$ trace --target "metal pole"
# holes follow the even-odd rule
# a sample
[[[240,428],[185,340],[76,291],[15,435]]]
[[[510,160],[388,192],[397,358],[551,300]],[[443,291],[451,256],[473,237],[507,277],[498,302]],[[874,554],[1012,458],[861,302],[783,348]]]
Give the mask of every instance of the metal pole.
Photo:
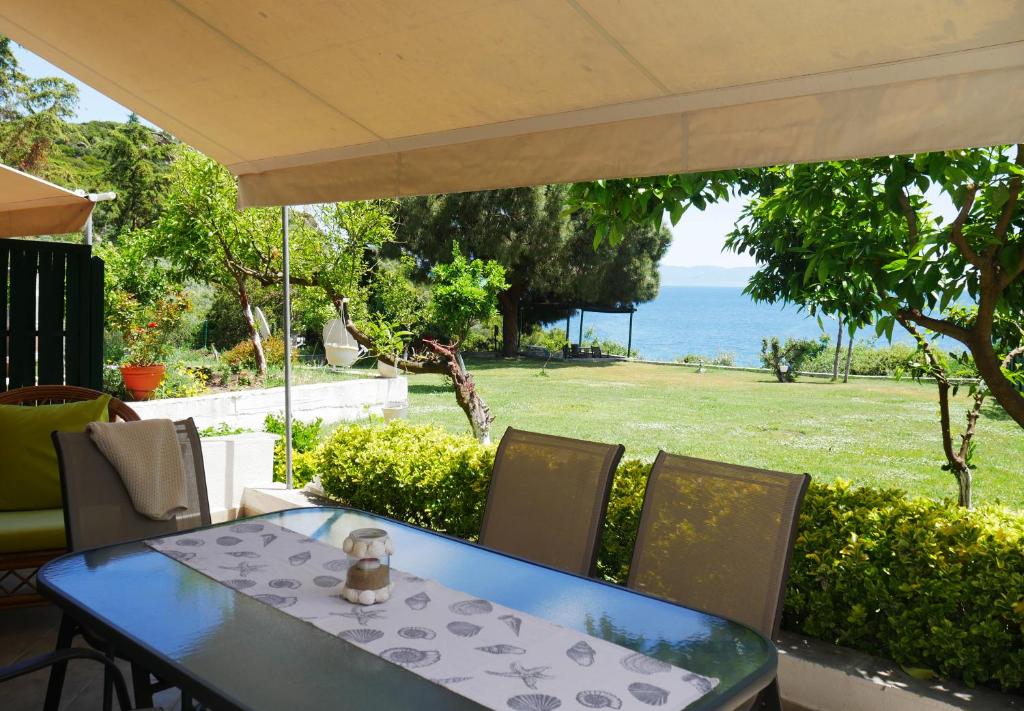
[[[579,335],[578,343],[582,351],[583,337],[583,322],[584,310],[580,309]]]
[[[631,357],[631,345],[633,326],[633,319],[634,311],[630,311],[629,318],[629,327],[627,347],[627,359]]]
[[[285,445],[286,489],[293,489],[292,452],[292,424],[291,401],[291,302],[289,248],[289,215],[287,206],[282,206],[282,213],[284,304],[284,359],[285,403]]]
[[[85,242],[88,246],[93,244],[93,220],[91,212],[85,224]]]
[[[565,337],[566,343],[571,343],[570,330],[570,320],[572,312],[573,311],[569,311],[566,320],[566,333]]]

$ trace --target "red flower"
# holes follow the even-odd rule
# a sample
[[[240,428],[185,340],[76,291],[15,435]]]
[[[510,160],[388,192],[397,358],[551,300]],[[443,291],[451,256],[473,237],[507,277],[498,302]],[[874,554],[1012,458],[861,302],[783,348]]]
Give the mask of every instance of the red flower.
[[[157,323],[155,322],[150,322],[147,324],[148,328],[155,328],[157,327]]]

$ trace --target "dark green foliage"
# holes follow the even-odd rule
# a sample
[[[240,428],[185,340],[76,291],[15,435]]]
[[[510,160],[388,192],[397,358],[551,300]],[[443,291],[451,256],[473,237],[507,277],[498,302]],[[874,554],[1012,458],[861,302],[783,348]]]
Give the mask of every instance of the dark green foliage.
[[[594,249],[594,230],[588,225],[586,216],[566,217],[567,189],[563,184],[534,187],[407,198],[400,202],[397,236],[403,247],[415,256],[424,273],[438,263],[449,261],[454,244],[472,258],[496,261],[504,267],[508,288],[499,296],[499,308],[503,316],[503,352],[513,356],[520,317],[519,302],[580,302],[610,305],[648,301],[658,295],[658,263],[668,249],[672,234],[659,224],[629,224],[624,231],[630,238],[616,248]],[[521,315],[526,326],[565,317],[532,309]]]
[[[882,490],[839,483],[829,486],[812,485],[806,498],[795,550],[783,625],[810,635],[894,659],[905,666],[929,668],[944,676],[959,677],[970,683],[995,683],[1006,689],[1022,689],[1024,679],[1024,515],[991,506],[969,511],[952,503],[909,498],[897,490]]]
[[[817,339],[799,339],[787,338],[784,344],[780,345],[778,338],[762,339],[761,356],[762,366],[773,372],[779,382],[796,382],[797,372],[806,370],[806,364],[824,352],[828,343],[827,338]]]
[[[805,501],[793,556],[784,620],[785,628],[893,659],[904,666],[927,668],[946,676],[1013,689],[1024,688],[1024,516],[995,506],[966,511],[951,502],[909,498],[899,491],[812,483]],[[432,426],[415,426],[397,420],[384,426],[347,425],[340,428],[311,456],[299,455],[296,471],[319,472],[325,492],[342,503],[473,540],[479,531],[494,451],[466,436],[452,435]],[[598,563],[599,574],[609,581],[626,582],[650,463],[626,459],[616,471]]]
[[[237,296],[231,292],[218,288],[215,293],[211,306],[206,316],[208,323],[208,336],[210,344],[221,350],[229,349],[243,340],[249,338],[249,330],[242,311],[239,307]]]
[[[240,342],[221,356],[223,362],[235,373],[247,369],[251,370],[256,368],[256,359],[255,348],[251,340],[245,340]],[[272,366],[284,367],[284,340],[276,335],[262,341],[267,363]],[[297,352],[292,350],[292,360],[297,359]]]

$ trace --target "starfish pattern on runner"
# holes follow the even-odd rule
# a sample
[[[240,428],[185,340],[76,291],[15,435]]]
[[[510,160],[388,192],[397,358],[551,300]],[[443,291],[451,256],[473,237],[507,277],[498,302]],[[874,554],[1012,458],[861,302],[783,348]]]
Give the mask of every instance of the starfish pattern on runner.
[[[243,561],[235,566],[218,566],[222,569],[227,570],[237,570],[240,576],[247,577],[252,572],[259,571],[267,566],[264,564],[254,564]]]
[[[350,612],[343,613],[331,612],[332,615],[347,617],[356,619],[359,625],[365,625],[371,620],[386,617],[386,612],[382,610],[372,610],[359,606],[352,605]]]
[[[510,671],[506,672],[487,671],[486,673],[493,675],[521,679],[528,688],[532,689],[536,689],[538,680],[554,679],[554,676],[543,673],[551,667],[547,666],[541,666],[528,668],[516,662],[510,663]]]

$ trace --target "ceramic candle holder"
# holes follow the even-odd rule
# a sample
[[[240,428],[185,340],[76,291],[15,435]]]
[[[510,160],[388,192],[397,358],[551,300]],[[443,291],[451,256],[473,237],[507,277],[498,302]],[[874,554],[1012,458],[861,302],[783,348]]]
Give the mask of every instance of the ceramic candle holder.
[[[390,581],[390,557],[394,550],[393,543],[385,530],[373,528],[363,528],[352,531],[343,543],[343,549],[348,557],[348,569],[345,583],[341,592],[342,597],[354,604],[371,605],[389,599],[393,586]]]

